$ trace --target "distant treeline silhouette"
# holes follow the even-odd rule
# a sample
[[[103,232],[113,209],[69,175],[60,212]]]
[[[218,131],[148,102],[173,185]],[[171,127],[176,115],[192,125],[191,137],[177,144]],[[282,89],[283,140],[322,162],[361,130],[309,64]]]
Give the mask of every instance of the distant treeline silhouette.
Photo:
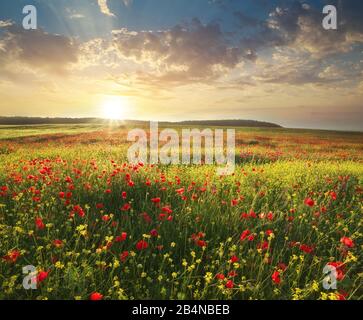
[[[0,125],[30,125],[53,124],[101,124],[109,121],[104,119],[98,118],[62,118],[28,117],[0,117]],[[171,125],[200,126],[219,126],[242,127],[264,127],[281,128],[281,126],[273,123],[251,120],[239,120],[197,120],[174,122],[170,122],[160,121],[159,124],[162,125]],[[133,120],[127,120],[123,121],[119,121],[127,125],[147,125],[149,121]]]

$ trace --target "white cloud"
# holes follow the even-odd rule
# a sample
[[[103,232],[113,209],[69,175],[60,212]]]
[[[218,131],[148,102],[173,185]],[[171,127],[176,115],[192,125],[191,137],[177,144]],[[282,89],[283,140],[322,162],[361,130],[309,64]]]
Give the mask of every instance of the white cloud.
[[[65,10],[68,16],[68,18],[73,19],[80,19],[85,17],[84,15],[80,13],[75,10],[68,7],[66,7]]]
[[[76,13],[75,14],[71,14],[69,17],[69,18],[74,19],[80,19],[86,17],[82,14]]]
[[[98,4],[102,13],[109,16],[115,16],[110,10],[107,3],[107,0],[98,0]]]
[[[114,17],[115,15],[116,14],[112,13],[108,6],[107,0],[98,0],[98,4],[102,13],[106,15]],[[134,0],[121,0],[124,5],[124,6],[129,7],[132,5],[133,1]]]

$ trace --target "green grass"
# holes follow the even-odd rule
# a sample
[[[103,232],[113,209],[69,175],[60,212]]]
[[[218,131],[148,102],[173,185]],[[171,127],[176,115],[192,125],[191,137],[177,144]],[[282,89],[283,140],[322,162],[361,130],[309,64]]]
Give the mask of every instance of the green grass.
[[[0,139],[11,139],[30,136],[46,135],[55,134],[64,134],[68,135],[95,131],[100,129],[104,127],[103,125],[85,124],[81,124],[77,125],[71,124],[73,125],[26,125],[18,126],[0,125]]]

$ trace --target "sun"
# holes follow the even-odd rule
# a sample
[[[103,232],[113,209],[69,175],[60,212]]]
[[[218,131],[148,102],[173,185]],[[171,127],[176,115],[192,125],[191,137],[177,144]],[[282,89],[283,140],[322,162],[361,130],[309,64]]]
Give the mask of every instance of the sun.
[[[127,114],[128,108],[129,106],[127,98],[120,96],[109,96],[103,100],[101,107],[102,109],[102,117],[109,120],[123,120]]]

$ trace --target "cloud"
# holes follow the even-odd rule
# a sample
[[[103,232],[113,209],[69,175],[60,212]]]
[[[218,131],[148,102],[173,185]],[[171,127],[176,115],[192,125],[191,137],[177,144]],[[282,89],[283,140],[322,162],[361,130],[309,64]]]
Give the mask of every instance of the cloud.
[[[13,25],[13,22],[10,20],[4,20],[6,21],[0,20],[0,28],[3,28]]]
[[[75,10],[68,7],[67,8],[66,6],[65,11],[68,16],[68,18],[73,19],[80,19],[85,18],[85,15],[80,13]]]
[[[69,18],[72,19],[80,19],[86,17],[82,14],[78,13],[76,13],[69,15]]]
[[[46,33],[42,29],[32,30],[26,30],[16,25],[12,25],[5,28],[4,32],[0,34],[0,64],[4,68],[9,65],[15,65],[19,64],[32,69],[37,69],[52,73],[64,74],[69,65],[78,61],[78,45],[71,39],[65,36]]]
[[[251,15],[237,10],[234,15],[240,28],[235,37],[240,36],[240,47],[253,53],[256,57],[260,51],[267,49],[275,50],[278,47],[286,47],[293,48],[297,51],[309,53],[311,59],[318,59],[342,53],[347,53],[353,50],[354,44],[363,43],[363,20],[360,13],[363,9],[363,2],[352,0],[341,1],[337,0],[327,1],[327,3],[336,5],[338,10],[338,30],[325,30],[322,25],[324,16],[322,12],[323,6],[316,7],[299,1],[294,0],[289,2],[283,1],[277,1],[277,6],[273,8],[265,20],[259,20]]]
[[[110,16],[115,16],[110,10],[107,3],[107,0],[98,0],[98,4],[100,9],[103,14]]]
[[[177,25],[169,30],[149,32],[150,31],[132,32],[124,29],[114,32],[114,42],[122,57],[133,60],[141,64],[147,64],[149,69],[152,69],[159,79],[168,82],[201,81],[208,81],[209,79],[217,77],[227,70],[233,69],[244,57],[249,58],[250,52],[243,52],[237,47],[230,44],[221,30],[219,24],[213,23],[204,25],[197,19],[193,19],[190,23],[183,25]]]
[[[363,9],[363,4],[357,5],[355,1],[348,0],[343,2],[337,2],[339,26],[337,30],[325,30],[322,26],[322,21],[324,17],[321,11],[311,6],[295,1],[289,6],[285,7],[278,7],[271,13],[267,23],[268,27],[280,35],[282,40],[281,45],[286,45],[304,50],[308,52],[313,56],[320,58],[339,53],[343,53],[351,51],[354,43],[362,42],[363,23],[354,12],[359,9]]]
[[[133,1],[134,0],[122,0],[122,1],[126,7],[128,7],[132,5]]]

